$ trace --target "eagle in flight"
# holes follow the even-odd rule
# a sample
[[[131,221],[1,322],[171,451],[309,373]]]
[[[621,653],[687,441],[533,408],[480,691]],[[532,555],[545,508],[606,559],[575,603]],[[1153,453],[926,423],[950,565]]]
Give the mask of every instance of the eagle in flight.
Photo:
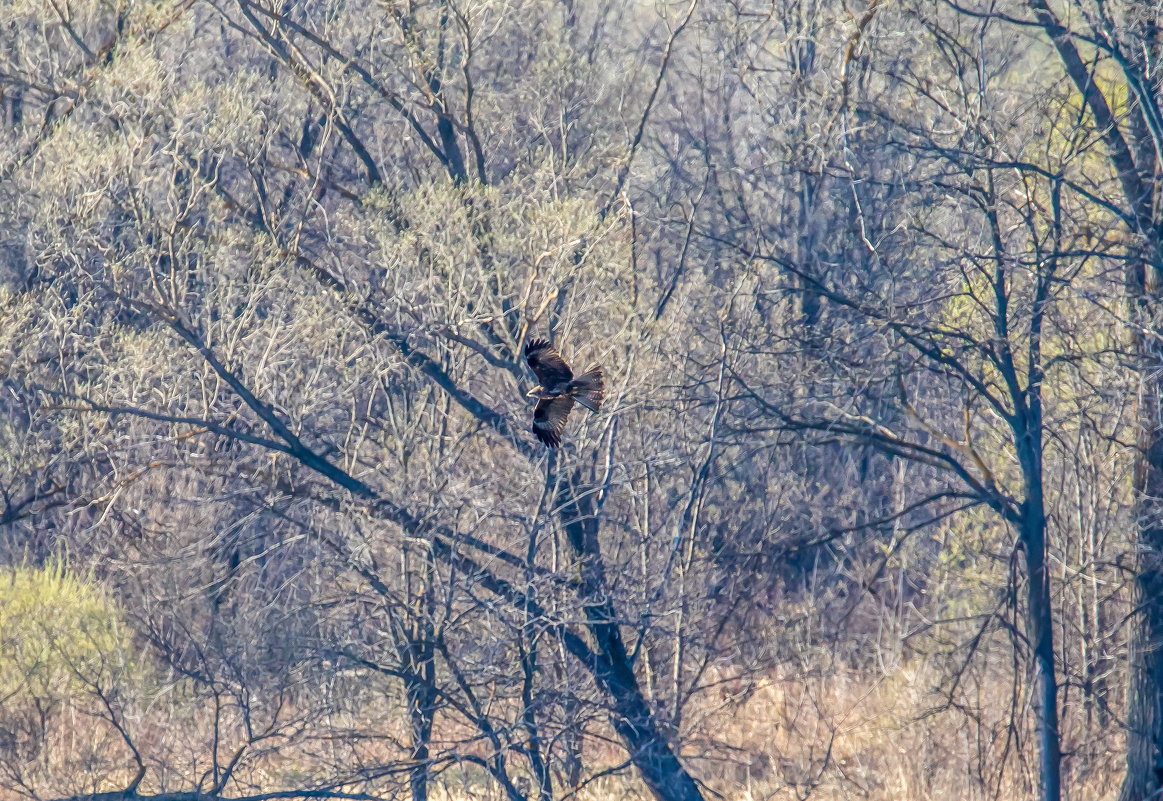
[[[576,378],[572,370],[555,348],[547,340],[533,339],[525,346],[525,357],[541,385],[532,388],[526,396],[539,398],[533,414],[532,432],[542,443],[551,448],[559,445],[569,415],[576,402],[593,412],[598,412],[604,395],[603,375],[600,366],[595,366]]]

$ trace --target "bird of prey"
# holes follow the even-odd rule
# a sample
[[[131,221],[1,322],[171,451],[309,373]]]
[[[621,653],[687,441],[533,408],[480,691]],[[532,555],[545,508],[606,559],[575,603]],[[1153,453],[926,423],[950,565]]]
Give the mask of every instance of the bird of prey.
[[[525,357],[541,385],[532,389],[526,396],[539,398],[534,411],[532,430],[536,437],[548,447],[558,447],[568,416],[576,402],[594,413],[599,410],[604,394],[603,376],[600,366],[595,366],[576,378],[572,370],[555,348],[547,340],[533,339],[525,346]]]

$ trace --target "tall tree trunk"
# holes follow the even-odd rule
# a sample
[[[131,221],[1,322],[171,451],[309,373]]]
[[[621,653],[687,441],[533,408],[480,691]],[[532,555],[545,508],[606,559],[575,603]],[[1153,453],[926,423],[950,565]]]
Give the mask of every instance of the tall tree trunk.
[[[1133,616],[1129,645],[1126,771],[1118,801],[1142,801],[1163,787],[1163,615],[1163,400],[1163,345],[1153,333],[1158,330],[1156,271],[1151,265],[1142,265],[1132,273],[1131,290],[1135,297],[1136,331],[1153,332],[1135,337],[1139,375],[1138,442],[1135,470],[1136,509],[1135,530],[1135,579],[1132,596]]]
[[[1151,76],[1162,55],[1157,11],[1132,23],[1137,44],[1126,67],[1136,102],[1129,117],[1130,143],[1142,187],[1139,193],[1151,193],[1141,215],[1140,230],[1145,239],[1148,257],[1131,264],[1127,284],[1134,339],[1135,364],[1139,379],[1134,483],[1135,497],[1134,563],[1135,573],[1131,600],[1133,612],[1128,646],[1126,770],[1118,801],[1143,801],[1163,789],[1163,561],[1163,375],[1163,343],[1159,342],[1160,322],[1159,272],[1163,259],[1163,237],[1158,218],[1160,184],[1155,179],[1162,142],[1157,128],[1147,124],[1147,117],[1158,114],[1158,94]]]
[[[1158,98],[1150,74],[1159,57],[1159,30],[1153,19],[1139,20],[1138,43],[1122,66],[1134,102],[1129,115],[1129,141],[1102,88],[1078,52],[1071,35],[1046,0],[1028,0],[1038,22],[1053,43],[1065,71],[1082,96],[1107,147],[1107,156],[1121,184],[1124,211],[1135,235],[1140,236],[1145,257],[1129,266],[1126,287],[1129,301],[1139,385],[1139,397],[1135,489],[1137,493],[1135,531],[1136,578],[1133,591],[1134,615],[1131,625],[1128,683],[1128,722],[1127,767],[1118,801],[1143,801],[1163,785],[1163,712],[1160,705],[1163,694],[1163,574],[1160,563],[1163,546],[1163,427],[1159,398],[1163,387],[1163,346],[1158,341],[1158,270],[1163,261],[1163,235],[1157,215],[1159,184],[1155,176],[1159,153],[1163,152],[1162,132],[1147,124],[1147,117],[1158,111]]]
[[[1163,573],[1160,569],[1160,555],[1163,551],[1163,529],[1156,520],[1153,524],[1137,523],[1136,575],[1132,597],[1137,610],[1130,634],[1128,676],[1126,770],[1118,801],[1141,801],[1154,796],[1163,786],[1163,714],[1161,692],[1163,685],[1163,650],[1159,647],[1163,639]],[[1163,475],[1157,460],[1149,472],[1158,477]],[[1154,437],[1156,449],[1163,445],[1163,438]],[[1157,505],[1158,495],[1154,504],[1142,503],[1139,508]]]
[[[1024,391],[1012,392],[1015,411],[1011,421],[1017,456],[1022,471],[1024,496],[1019,513],[1019,536],[1024,553],[1027,578],[1027,625],[1032,643],[1036,683],[1036,717],[1039,744],[1041,801],[1061,801],[1061,752],[1053,626],[1054,620],[1050,589],[1051,579],[1047,562],[1047,523],[1044,494],[1043,451],[1044,423],[1041,389],[1044,376],[1042,366],[1041,333],[1052,274],[1051,270],[1040,275],[1031,322],[1026,386]],[[1008,384],[1016,389],[1019,385],[1018,370],[1009,350],[1003,346],[1004,357],[1002,371]],[[997,251],[1000,259],[1002,252],[999,238]],[[999,306],[999,312],[1004,316],[1004,306]]]
[[[409,775],[409,782],[412,801],[428,801],[430,770],[430,743],[434,721],[436,694],[433,656],[431,642],[413,642],[406,645],[410,652],[408,668],[411,675],[406,682],[406,697],[411,726],[411,749],[410,758],[412,765]]]
[[[408,785],[412,792],[412,801],[428,801],[428,782],[431,769],[429,763],[431,738],[436,710],[436,686],[435,663],[430,639],[423,639],[417,636],[421,632],[416,631],[404,646],[404,665],[408,676],[404,681],[409,721],[412,725],[412,752],[408,754],[412,766],[408,773]]]
[[[568,480],[556,474],[556,455],[550,455],[546,480],[552,490],[555,486],[558,513],[568,544],[580,563],[583,604],[588,629],[595,644],[593,660],[588,666],[596,682],[613,699],[611,724],[627,747],[629,759],[658,801],[704,801],[701,791],[680,761],[639,686],[618,622],[619,618],[606,579],[598,534],[600,529],[595,487],[583,485],[580,469]]]
[[[422,584],[418,592],[409,580],[409,592],[414,594],[410,617],[397,622],[398,651],[405,678],[405,696],[411,731],[409,783],[412,801],[428,801],[431,775],[431,741],[435,718],[437,701],[435,650],[435,634],[430,615],[435,604],[432,591],[435,575],[435,564],[425,556],[420,580]],[[414,572],[406,567],[412,554],[404,552],[405,573],[411,576]]]
[[[624,649],[615,655],[602,660],[595,672],[596,678],[615,700],[611,723],[629,749],[630,759],[658,801],[703,801],[703,796],[694,781],[681,763],[664,734],[644,697],[633,673],[629,658]]]
[[[1042,801],[1059,801],[1061,796],[1060,781],[1061,754],[1053,637],[1053,619],[1048,568],[1046,563],[1045,516],[1041,509],[1027,508],[1022,535],[1028,577],[1027,586],[1027,598],[1029,621],[1033,643],[1038,696],[1037,717],[1041,769],[1040,776]]]

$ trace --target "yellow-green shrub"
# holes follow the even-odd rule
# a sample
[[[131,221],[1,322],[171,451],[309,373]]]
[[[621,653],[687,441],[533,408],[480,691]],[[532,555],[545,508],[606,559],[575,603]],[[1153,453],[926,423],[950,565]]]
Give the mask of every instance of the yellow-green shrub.
[[[34,699],[45,701],[61,700],[90,692],[99,685],[106,693],[135,671],[131,662],[131,633],[117,604],[97,585],[70,571],[59,561],[43,567],[19,567],[0,570],[0,699],[11,701]]]

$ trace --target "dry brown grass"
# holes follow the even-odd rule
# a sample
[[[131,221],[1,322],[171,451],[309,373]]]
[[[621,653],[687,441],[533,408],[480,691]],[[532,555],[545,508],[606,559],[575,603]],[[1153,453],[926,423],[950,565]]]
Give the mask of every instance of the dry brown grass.
[[[1031,717],[1024,684],[1007,675],[1007,664],[983,659],[964,673],[952,705],[938,687],[947,686],[948,669],[934,660],[870,669],[837,668],[812,674],[790,668],[744,682],[725,678],[695,699],[686,711],[684,761],[705,787],[707,801],[790,801],[810,798],[909,801],[952,798],[967,801],[1036,799],[1036,748],[1029,727]],[[1086,725],[1067,696],[1064,728],[1066,799],[1114,799],[1120,779],[1122,738],[1115,725]],[[333,765],[353,758],[370,763],[404,758],[398,744],[406,739],[400,710],[383,694],[380,703],[361,707],[372,718],[329,721],[348,730],[395,735],[394,739],[368,741],[357,747],[339,747]],[[204,765],[213,722],[207,708],[143,736],[152,754],[171,764]],[[276,750],[238,776],[251,792],[280,790],[316,773],[319,740],[302,747]],[[107,735],[103,746],[76,738],[98,731],[90,726],[74,726],[53,745],[61,764],[75,764],[65,753],[104,753],[106,761],[85,784],[86,791],[124,787],[126,753]],[[503,791],[478,767],[457,764],[441,773],[431,796],[435,801],[504,801]],[[556,797],[588,801],[649,801],[650,797],[637,777],[630,772],[599,777],[573,792],[559,784]],[[592,741],[586,755],[590,771],[624,761],[625,755],[609,744]],[[144,793],[171,790],[188,783],[173,773],[161,784],[155,770],[141,788]],[[408,798],[403,780],[391,786],[366,788],[389,798]],[[62,793],[79,778],[75,775],[55,777]]]
[[[952,706],[939,690],[942,676],[932,665],[921,663],[898,667],[875,678],[846,668],[808,679],[789,674],[768,676],[735,699],[726,699],[699,724],[707,748],[703,754],[687,753],[687,759],[716,796],[733,801],[816,798],[891,801],[955,798],[965,801],[1036,798],[1036,744],[1028,730],[1030,714],[1023,690],[997,670],[967,673]],[[1117,795],[1122,739],[1115,727],[1089,732],[1076,725],[1068,711],[1064,726],[1065,751],[1077,755],[1066,760],[1067,798],[1106,799]],[[1014,724],[1013,704],[1016,699],[1019,718]]]
[[[935,667],[920,663],[898,668],[875,679],[847,669],[807,679],[790,674],[768,676],[733,695],[729,682],[723,691],[704,695],[689,713],[698,722],[689,733],[691,741],[683,757],[704,786],[706,798],[727,801],[787,801],[807,799],[860,799],[864,801],[928,801],[932,799],[1031,801],[1036,798],[1036,748],[1023,721],[1011,724],[1015,684],[997,670],[964,677],[968,688],[961,701],[971,696],[977,708],[950,707],[934,689],[941,675]],[[1065,798],[1099,801],[1116,798],[1122,766],[1122,738],[1115,726],[1086,730],[1067,708],[1065,727]],[[601,777],[568,796],[577,801],[649,801],[651,797],[633,774]],[[502,792],[478,775],[447,772],[433,798],[439,801],[503,801]],[[619,755],[598,747],[590,755],[594,763],[614,761]],[[1021,684],[1016,687],[1019,705],[1024,703]]]

